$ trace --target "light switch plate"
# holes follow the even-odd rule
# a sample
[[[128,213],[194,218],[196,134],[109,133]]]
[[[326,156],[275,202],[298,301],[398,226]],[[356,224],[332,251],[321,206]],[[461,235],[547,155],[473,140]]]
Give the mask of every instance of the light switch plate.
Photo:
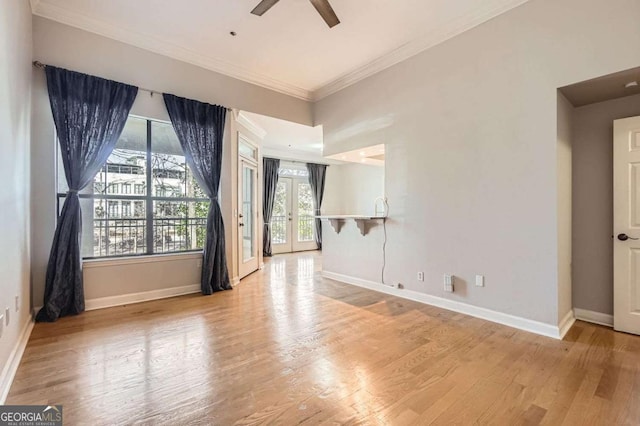
[[[4,328],[4,315],[0,315],[0,338],[2,337]]]
[[[484,276],[482,275],[476,275],[475,281],[475,285],[478,287],[484,287]]]
[[[6,326],[9,326],[10,322],[10,309],[11,308],[7,307],[5,309],[5,316]]]

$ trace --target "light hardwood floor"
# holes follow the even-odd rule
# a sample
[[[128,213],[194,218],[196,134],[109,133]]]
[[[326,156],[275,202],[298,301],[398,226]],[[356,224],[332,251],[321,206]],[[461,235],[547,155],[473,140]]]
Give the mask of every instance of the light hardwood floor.
[[[235,290],[205,297],[194,295],[95,311],[35,327],[8,398],[7,404],[64,404],[65,424],[217,424],[403,424],[577,424],[640,424],[640,337],[617,333],[603,327],[577,322],[562,342],[440,309],[324,279],[319,274],[321,259],[316,252],[295,255],[282,255],[268,260],[265,269],[245,279]]]

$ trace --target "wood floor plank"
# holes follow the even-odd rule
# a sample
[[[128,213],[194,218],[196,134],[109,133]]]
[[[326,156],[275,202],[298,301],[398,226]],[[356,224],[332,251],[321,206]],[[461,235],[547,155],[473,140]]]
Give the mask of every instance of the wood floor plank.
[[[578,321],[561,342],[464,315],[321,278],[321,257],[317,251],[269,258],[264,269],[246,278],[234,290],[207,296],[193,295],[83,313],[51,324],[36,324],[7,399],[8,404],[64,404],[65,424],[218,425],[291,424],[363,425],[480,424],[509,425],[567,424],[640,425],[640,337],[615,332],[610,329]]]

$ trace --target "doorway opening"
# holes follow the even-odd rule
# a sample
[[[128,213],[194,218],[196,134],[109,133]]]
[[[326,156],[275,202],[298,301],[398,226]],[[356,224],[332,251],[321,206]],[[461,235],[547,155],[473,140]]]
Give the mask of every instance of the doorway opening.
[[[314,127],[249,112],[241,111],[238,117],[239,126],[255,136],[259,153],[257,164],[257,181],[258,217],[257,246],[259,250],[259,267],[263,266],[265,257],[279,254],[311,250],[317,250],[319,246],[316,217],[324,206],[318,192],[313,190],[309,177],[308,164],[327,165],[326,176],[330,174],[330,166],[340,162],[326,159],[323,155],[323,135],[321,126]],[[247,227],[246,215],[243,210],[251,204],[249,194],[253,188],[242,183],[242,176],[239,180],[239,189],[245,193],[239,193],[238,225],[240,258],[240,263],[251,261],[247,270],[255,268],[254,259],[245,258],[244,253],[255,250],[253,235]],[[278,170],[275,188],[271,185],[265,185],[265,180],[272,181],[274,170]],[[321,193],[330,198],[334,189],[330,189],[316,183],[318,187],[326,188]],[[265,170],[265,160],[275,164],[272,160],[277,160],[278,168],[269,167]],[[246,166],[239,162],[239,171],[250,174]],[[267,212],[262,208],[273,203],[273,209]],[[239,153],[242,157],[242,145],[240,144]],[[316,207],[318,197],[321,205]]]
[[[559,308],[568,305],[577,319],[614,327],[622,331],[633,331],[629,328],[623,329],[614,324],[614,317],[624,310],[614,300],[619,274],[613,272],[618,266],[614,251],[632,249],[631,241],[621,241],[614,237],[623,232],[633,237],[640,236],[640,227],[636,228],[629,213],[633,210],[625,207],[626,220],[614,220],[618,207],[614,205],[614,192],[620,191],[614,183],[614,176],[621,171],[624,178],[631,182],[633,166],[614,167],[614,148],[622,143],[629,154],[633,147],[630,136],[621,141],[614,137],[614,123],[619,120],[640,116],[640,67],[559,88],[558,94],[558,117],[559,259],[559,271],[561,276],[563,269],[566,276],[559,278]],[[632,195],[628,189],[624,199],[636,199]],[[625,290],[627,300],[634,294]],[[640,311],[640,298],[636,298],[639,315]],[[633,276],[628,270],[623,276]],[[637,322],[640,328],[640,314]]]
[[[259,236],[259,219],[258,214],[259,210],[258,186],[258,168],[259,150],[257,145],[240,132],[238,142],[238,222],[240,242],[238,246],[239,252],[239,277],[242,278],[259,269],[260,245],[258,240]]]
[[[311,250],[315,250],[317,246],[315,240],[315,226],[314,203],[311,187],[308,178],[308,173],[303,163],[282,162],[280,167],[278,183],[276,189],[274,205],[271,222],[271,233],[273,254],[277,254]]]
[[[346,151],[325,152],[323,131],[321,126],[312,127],[241,110],[238,116],[238,128],[247,133],[253,135],[259,149],[257,174],[258,198],[258,242],[260,268],[269,256],[287,253],[316,250],[324,246],[325,238],[335,240],[335,232],[330,224],[317,217],[329,215],[370,215],[375,213],[379,201],[384,195],[385,144],[354,147]],[[253,234],[247,228],[245,206],[252,206],[249,195],[253,188],[240,183],[239,187],[247,193],[239,195],[240,203],[238,209],[238,243],[242,242],[241,251],[255,250]],[[251,260],[251,268],[256,268],[252,258],[245,258],[242,251],[238,257],[240,262]],[[239,164],[239,171],[250,174],[246,167]],[[263,208],[273,202],[273,207],[268,211]],[[277,180],[273,177],[277,169]],[[309,169],[313,174],[310,180]]]

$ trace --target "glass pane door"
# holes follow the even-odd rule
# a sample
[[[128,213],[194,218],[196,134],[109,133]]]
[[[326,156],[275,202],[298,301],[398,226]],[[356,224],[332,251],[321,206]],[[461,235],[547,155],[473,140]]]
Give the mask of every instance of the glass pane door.
[[[288,252],[292,252],[291,239],[291,220],[292,180],[289,178],[284,178],[280,177],[278,181],[274,203],[274,207],[271,219],[272,252],[275,254]]]
[[[311,193],[311,186],[307,183],[299,182],[297,185],[297,208],[298,212],[297,235],[297,242],[305,242],[314,241],[315,228],[314,219],[314,208],[313,199]]]
[[[254,169],[243,164],[243,188],[242,213],[243,225],[242,230],[243,252],[243,261],[250,260],[254,255],[255,239],[253,221],[254,221],[253,214],[255,207],[255,201],[253,196],[254,190]]]
[[[257,170],[256,166],[244,160],[241,160],[239,170],[239,196],[238,233],[240,242],[239,246],[240,258],[239,272],[241,278],[258,269],[258,264],[257,225]]]
[[[292,223],[296,238],[292,243],[292,251],[316,250],[317,246],[315,242],[315,228],[314,205],[311,189],[308,179],[301,179],[299,178],[294,180]]]
[[[316,249],[315,237],[314,206],[310,186],[306,178],[290,178],[280,177],[277,186],[271,223],[272,249],[274,254]]]

